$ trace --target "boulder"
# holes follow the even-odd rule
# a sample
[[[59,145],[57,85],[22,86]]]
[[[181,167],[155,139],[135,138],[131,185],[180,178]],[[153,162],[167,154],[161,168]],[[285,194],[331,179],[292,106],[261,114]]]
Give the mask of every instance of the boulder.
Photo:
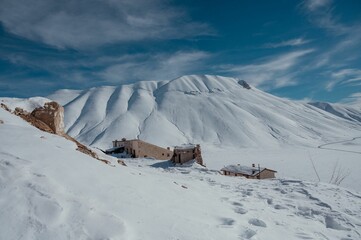
[[[30,115],[48,125],[51,130],[56,134],[64,134],[64,108],[56,102],[46,102],[43,107],[40,107],[33,110]]]

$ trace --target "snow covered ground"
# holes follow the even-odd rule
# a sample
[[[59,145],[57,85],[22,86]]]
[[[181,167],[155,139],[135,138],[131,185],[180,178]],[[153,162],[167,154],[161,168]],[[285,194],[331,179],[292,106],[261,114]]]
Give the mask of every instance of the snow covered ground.
[[[361,193],[361,177],[359,172],[361,168],[361,153],[352,152],[361,150],[361,143],[359,140],[358,144],[344,146],[336,145],[328,145],[339,149],[335,150],[331,149],[324,149],[305,147],[294,147],[286,146],[280,149],[262,148],[261,149],[253,148],[236,149],[231,147],[223,147],[223,148],[208,146],[202,147],[202,153],[204,161],[207,167],[211,169],[220,169],[226,165],[233,164],[240,164],[250,166],[254,163],[277,171],[276,176],[280,178],[290,178],[318,182],[320,181],[326,183],[330,182],[334,168],[342,175],[347,175],[340,185],[357,191]],[[342,149],[348,149],[346,152]]]
[[[186,143],[200,143],[204,145],[218,145],[222,147],[230,146],[237,148],[282,148],[286,145],[314,147],[332,141],[339,141],[353,137],[361,136],[361,126],[359,122],[345,119],[311,105],[280,98],[261,91],[255,88],[247,89],[240,84],[238,79],[206,75],[202,76],[191,75],[181,77],[170,81],[154,82],[140,82],[133,84],[116,86],[107,86],[80,91],[61,90],[47,97],[63,104],[65,108],[65,124],[67,133],[83,143],[105,149],[111,147],[111,141],[115,139],[128,138],[138,138],[162,146],[171,146]]]
[[[111,147],[111,141],[115,139],[128,138],[138,138],[164,147],[190,143],[200,143],[203,150],[204,163],[211,169],[218,170],[228,164],[241,164],[249,166],[253,163],[278,171],[278,176],[303,180],[329,182],[334,168],[347,175],[341,185],[361,192],[361,178],[358,173],[361,168],[360,154],[361,146],[355,141],[338,147],[348,151],[338,151],[317,147],[329,143],[340,142],[361,136],[361,126],[356,117],[361,117],[361,112],[357,106],[348,107],[340,104],[332,105],[338,114],[332,111],[328,112],[315,106],[276,97],[254,88],[248,89],[239,84],[237,79],[206,75],[204,76],[191,75],[178,78],[170,81],[156,82],[143,82],[115,87],[108,86],[81,91],[61,90],[48,97],[65,104],[65,123],[67,132],[81,142],[104,149]]]
[[[350,190],[327,184],[288,179],[267,180],[262,181],[222,176],[216,172],[195,165],[188,167],[173,167],[165,162],[146,159],[134,160],[126,159],[127,167],[115,163],[115,159],[110,159],[113,165],[107,165],[75,150],[75,144],[55,135],[49,134],[36,129],[21,119],[1,109],[0,119],[4,121],[0,126],[0,239],[167,239],[361,239],[361,195]]]

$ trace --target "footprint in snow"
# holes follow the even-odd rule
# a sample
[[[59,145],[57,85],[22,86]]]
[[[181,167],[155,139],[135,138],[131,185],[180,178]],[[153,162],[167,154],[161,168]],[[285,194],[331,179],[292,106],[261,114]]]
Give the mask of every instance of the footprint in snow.
[[[274,208],[277,210],[286,209],[289,209],[287,207],[277,204],[275,206],[274,204]]]
[[[237,202],[233,202],[232,205],[237,206],[243,207],[242,206],[244,205],[241,203]]]
[[[350,231],[351,229],[345,227],[338,223],[335,219],[330,216],[326,216],[325,219],[325,224],[326,228],[330,228],[335,230],[339,230]]]
[[[248,222],[249,224],[260,227],[265,227],[263,228],[267,227],[266,223],[263,221],[259,219],[255,218],[251,218]]]
[[[256,231],[247,228],[247,229],[244,230],[240,235],[241,239],[251,239],[255,234],[256,236]]]
[[[237,207],[234,211],[236,212],[234,213],[242,214],[242,215],[247,213],[249,211],[245,209],[240,207]]]
[[[220,219],[221,223],[221,226],[225,226],[229,227],[234,225],[235,224],[235,220],[231,218],[222,218]]]

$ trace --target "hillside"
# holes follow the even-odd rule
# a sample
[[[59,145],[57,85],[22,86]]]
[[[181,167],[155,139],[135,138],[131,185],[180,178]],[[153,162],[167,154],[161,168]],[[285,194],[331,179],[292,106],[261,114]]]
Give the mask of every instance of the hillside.
[[[261,91],[251,86],[251,89],[245,88],[238,79],[207,75],[203,76],[192,75],[178,78],[170,81],[156,82],[140,82],[128,85],[100,87],[82,91],[62,90],[48,97],[65,105],[65,123],[67,132],[80,141],[89,145],[105,148],[110,147],[111,140],[123,138],[138,138],[164,146],[169,146],[191,142],[204,143],[208,145],[240,147],[281,147],[285,145],[310,146],[315,146],[331,141],[342,140],[351,136],[361,136],[361,128],[359,124],[347,119],[343,119],[310,105],[276,97]]]
[[[310,105],[317,107],[330,113],[347,120],[357,122],[361,124],[361,103],[359,104],[351,104],[347,105],[341,104],[334,104],[323,102],[311,102]]]
[[[21,119],[0,108],[0,171],[0,239],[55,239],[226,239],[359,239],[361,232],[361,196],[355,192],[332,185],[297,180],[281,179],[266,181],[252,181],[240,178],[227,177],[199,166],[175,167],[149,159],[127,160],[127,167],[117,164],[116,159],[108,158],[113,164],[107,165],[75,150],[76,144],[59,136],[40,131]]]

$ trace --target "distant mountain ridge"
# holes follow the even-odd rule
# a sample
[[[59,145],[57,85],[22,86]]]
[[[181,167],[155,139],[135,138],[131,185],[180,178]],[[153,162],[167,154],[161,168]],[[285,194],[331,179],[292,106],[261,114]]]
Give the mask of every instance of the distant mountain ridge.
[[[350,106],[339,104],[333,104],[325,102],[311,102],[309,104],[319,108],[337,116],[348,120],[358,122],[361,124],[361,106]]]
[[[169,81],[147,81],[124,85],[98,87],[82,91],[72,90],[61,90],[47,97],[64,105],[65,111],[65,124],[67,133],[83,143],[103,148],[110,147],[111,140],[123,138],[138,138],[164,146],[169,146],[192,142],[238,147],[274,147],[286,144],[312,146],[329,141],[338,140],[348,136],[361,135],[361,127],[357,122],[331,114],[313,105],[280,98],[261,91],[238,79],[217,76],[203,75],[188,75]]]

